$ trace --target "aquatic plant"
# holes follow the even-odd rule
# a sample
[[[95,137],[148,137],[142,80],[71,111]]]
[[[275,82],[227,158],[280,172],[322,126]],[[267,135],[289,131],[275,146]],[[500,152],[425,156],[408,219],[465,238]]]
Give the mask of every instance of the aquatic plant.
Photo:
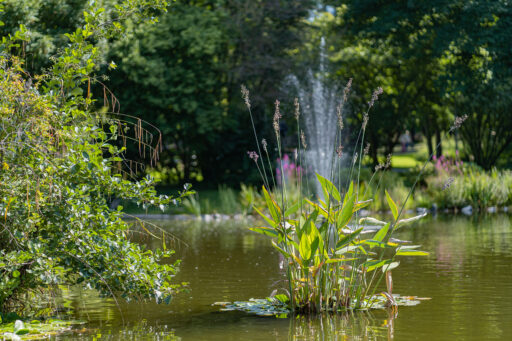
[[[421,256],[429,254],[416,248],[420,247],[392,238],[393,233],[402,227],[419,219],[424,215],[401,220],[403,208],[410,196],[410,192],[400,209],[389,194],[385,192],[387,202],[394,219],[388,223],[369,217],[360,218],[359,211],[370,204],[373,200],[364,200],[366,194],[360,183],[361,162],[363,153],[364,137],[370,111],[384,90],[378,88],[374,92],[364,115],[362,124],[348,169],[348,176],[343,183],[340,174],[347,173],[337,161],[339,157],[342,123],[337,123],[336,141],[331,154],[330,179],[316,173],[316,177],[320,190],[315,201],[309,199],[309,194],[302,195],[302,189],[307,191],[310,186],[303,186],[303,178],[300,173],[296,180],[301,198],[292,202],[286,192],[283,162],[280,163],[281,190],[271,193],[269,186],[269,179],[263,178],[264,185],[262,191],[269,214],[256,209],[268,226],[250,228],[255,232],[272,237],[272,244],[287,261],[287,274],[288,284],[284,295],[280,295],[278,300],[292,311],[302,313],[317,313],[327,311],[342,311],[377,307],[381,301],[387,306],[396,306],[398,302],[392,291],[392,270],[398,266],[402,256]],[[279,156],[282,161],[279,121],[281,117],[280,104],[277,100],[273,123]],[[301,134],[302,141],[298,143],[297,158],[299,167],[303,168],[303,155],[306,148],[305,135]],[[253,154],[254,161],[263,176],[266,168],[262,159]],[[379,166],[369,182],[369,187],[377,173],[389,166],[389,162]],[[378,287],[385,277],[387,290],[377,295]],[[339,106],[339,121],[342,121],[342,111],[347,97],[345,93],[344,100]],[[299,114],[295,113],[298,136],[300,129]],[[243,88],[243,98],[248,98],[248,90]],[[269,162],[268,167],[272,175],[272,166]],[[300,108],[296,99],[296,112]],[[381,174],[377,187],[382,183]],[[349,91],[349,83],[345,92]]]

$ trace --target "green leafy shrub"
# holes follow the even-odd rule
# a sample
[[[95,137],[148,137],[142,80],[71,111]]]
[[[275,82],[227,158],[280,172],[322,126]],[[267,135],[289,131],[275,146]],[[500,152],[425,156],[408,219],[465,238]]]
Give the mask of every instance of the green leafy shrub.
[[[90,89],[97,82],[94,74],[101,53],[93,42],[113,37],[123,30],[122,21],[129,17],[135,21],[147,19],[157,10],[165,8],[166,1],[155,1],[150,4],[145,1],[127,0],[119,3],[115,10],[107,13],[101,8],[88,8],[84,14],[85,25],[73,33],[68,34],[69,44],[53,61],[52,65],[46,73],[30,77],[24,70],[23,61],[15,56],[21,45],[30,43],[29,34],[23,27],[13,36],[3,38],[0,50],[0,311],[16,310],[17,298],[28,290],[78,284],[97,290],[100,294],[129,299],[151,298],[159,302],[168,301],[179,286],[171,282],[179,262],[173,261],[161,264],[163,260],[172,256],[173,252],[163,245],[163,250],[150,251],[130,241],[130,225],[122,220],[122,207],[110,211],[108,204],[111,197],[136,201],[141,205],[156,205],[161,207],[181,199],[157,195],[153,187],[153,180],[148,177],[136,182],[127,179],[131,176],[122,169],[125,148],[118,141],[121,136],[128,136],[130,127],[96,109]],[[153,162],[157,157],[158,145],[148,148]],[[142,127],[135,127],[135,139],[141,144]]]

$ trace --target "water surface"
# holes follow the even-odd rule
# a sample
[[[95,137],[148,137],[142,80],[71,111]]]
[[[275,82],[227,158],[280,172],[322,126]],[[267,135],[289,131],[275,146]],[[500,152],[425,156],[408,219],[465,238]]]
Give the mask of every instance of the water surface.
[[[215,223],[163,221],[156,222],[178,238],[174,245],[177,257],[182,259],[180,274],[175,278],[177,282],[189,282],[190,292],[179,294],[170,305],[159,305],[152,303],[120,303],[118,307],[113,300],[98,298],[92,292],[72,290],[70,294],[77,318],[90,320],[89,328],[81,332],[58,337],[61,339],[94,339],[201,340],[381,340],[393,338],[399,340],[506,340],[512,338],[512,236],[511,217],[504,215],[481,217],[431,217],[399,233],[399,238],[410,240],[423,245],[422,249],[431,252],[431,256],[403,258],[400,267],[393,271],[395,293],[433,298],[414,307],[401,307],[396,318],[383,311],[345,315],[334,315],[281,319],[257,317],[238,312],[220,312],[212,303],[219,301],[231,301],[266,297],[275,289],[283,287],[285,275],[281,258],[271,245],[270,240],[246,229],[248,223],[232,222]],[[158,247],[160,241],[148,238],[140,241],[151,247]]]

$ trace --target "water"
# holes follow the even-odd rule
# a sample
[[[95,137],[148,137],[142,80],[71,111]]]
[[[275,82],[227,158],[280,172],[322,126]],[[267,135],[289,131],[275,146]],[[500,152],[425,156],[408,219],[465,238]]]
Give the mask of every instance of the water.
[[[495,215],[481,218],[453,217],[430,218],[400,233],[400,238],[412,240],[423,245],[422,249],[432,252],[429,257],[404,258],[399,268],[393,272],[395,293],[433,298],[413,307],[400,307],[397,319],[382,310],[364,314],[320,316],[309,318],[278,319],[257,317],[237,312],[222,313],[210,304],[219,301],[231,301],[265,297],[283,284],[284,273],[280,266],[281,260],[278,254],[272,247],[269,239],[249,231],[240,223],[207,224],[198,222],[177,222],[163,221],[159,223],[189,246],[176,243],[177,253],[182,260],[181,271],[176,281],[189,281],[191,291],[180,295],[169,305],[158,305],[151,303],[121,303],[118,308],[111,299],[100,299],[90,292],[73,290],[69,293],[71,304],[76,310],[76,317],[90,321],[86,329],[56,338],[91,340],[100,333],[101,339],[146,340],[342,340],[384,340],[393,338],[399,340],[508,340],[512,334],[512,279],[512,232],[511,217]],[[141,241],[153,248],[159,245],[157,240],[146,239]]]
[[[304,78],[293,77],[292,82],[298,90],[299,98],[303,114],[302,117],[304,122],[303,126],[305,130],[307,143],[306,155],[307,167],[310,174],[317,173],[328,179],[332,179],[333,162],[340,162],[338,158],[333,155],[336,148],[336,133],[338,125],[337,111],[337,107],[341,100],[338,88],[334,86],[327,80],[325,49],[325,39],[322,37],[319,52],[319,70],[316,72],[312,70],[308,71]],[[317,196],[322,194],[320,184],[315,180],[316,188],[315,189]]]

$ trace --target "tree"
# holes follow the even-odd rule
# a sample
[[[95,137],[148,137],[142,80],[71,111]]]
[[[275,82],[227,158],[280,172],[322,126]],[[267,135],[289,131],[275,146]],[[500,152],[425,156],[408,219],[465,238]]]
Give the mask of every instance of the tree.
[[[157,123],[172,142],[167,145],[161,160],[161,167],[172,167],[179,181],[188,181],[192,178],[203,178],[205,182],[212,184],[225,183],[237,184],[241,181],[257,181],[258,176],[246,156],[246,151],[255,149],[254,140],[248,138],[252,133],[251,123],[240,95],[240,85],[245,84],[251,91],[251,98],[256,119],[256,126],[262,137],[271,137],[270,115],[275,98],[282,97],[281,83],[291,72],[293,61],[289,52],[302,43],[300,29],[311,1],[295,1],[279,2],[267,0],[252,1],[224,0],[205,1],[177,1],[159,23],[150,29],[144,28],[129,30],[127,37],[115,45],[111,55],[121,59],[118,71],[112,75],[110,84],[113,89],[125,89],[119,99],[124,108],[149,121]]]
[[[412,108],[418,108],[418,118],[427,138],[433,130],[437,136],[441,125],[447,128],[446,117],[449,112],[457,116],[468,114],[469,118],[462,128],[461,133],[466,146],[480,166],[489,169],[511,142],[511,120],[505,108],[510,107],[511,63],[509,58],[511,25],[511,8],[506,1],[444,1],[414,2],[402,0],[384,2],[375,0],[360,1],[332,1],[337,4],[345,4],[343,14],[344,24],[356,37],[370,39],[376,47],[395,51],[397,64],[410,71],[411,79],[417,91],[401,93],[414,101]],[[416,105],[420,99],[424,99],[424,105]]]
[[[160,264],[161,260],[172,256],[172,250],[166,249],[151,252],[129,240],[131,225],[124,221],[122,210],[109,210],[107,198],[114,197],[136,200],[142,205],[164,205],[179,199],[156,195],[152,179],[146,178],[136,183],[123,178],[119,163],[124,161],[124,148],[116,147],[115,142],[119,136],[129,134],[128,127],[94,109],[90,88],[94,84],[101,52],[93,42],[114,37],[122,31],[125,19],[129,17],[138,22],[154,15],[154,10],[165,9],[166,1],[156,1],[149,5],[144,1],[127,0],[119,3],[115,11],[106,14],[103,8],[91,7],[84,12],[84,25],[68,35],[69,44],[56,57],[46,72],[32,77],[25,71],[23,62],[16,56],[29,42],[30,35],[23,27],[13,35],[3,38],[0,48],[0,159],[0,211],[2,216],[0,231],[0,311],[14,310],[20,294],[35,289],[79,284],[98,290],[102,295],[155,299],[159,302],[168,301],[179,286],[171,282],[178,263]]]

